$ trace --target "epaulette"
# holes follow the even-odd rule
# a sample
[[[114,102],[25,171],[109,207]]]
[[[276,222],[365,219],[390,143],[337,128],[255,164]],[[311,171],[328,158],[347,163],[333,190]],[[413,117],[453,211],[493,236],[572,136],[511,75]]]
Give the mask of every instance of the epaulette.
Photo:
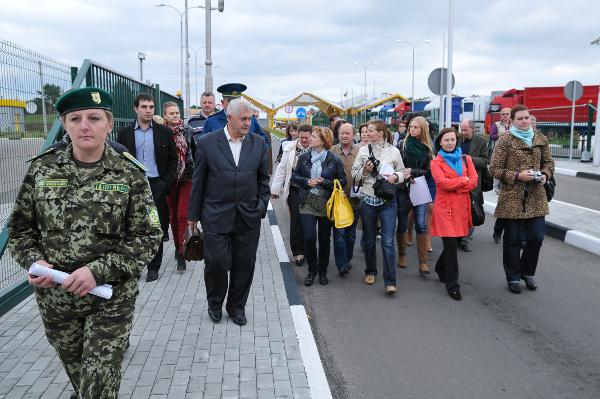
[[[121,156],[126,159],[132,163],[139,169],[144,173],[148,172],[148,169],[134,157],[131,153],[127,152],[123,152],[122,154],[121,152]]]
[[[47,155],[51,154],[57,151],[57,149],[55,148],[50,148],[48,149],[42,153],[26,161],[28,162],[32,162]]]

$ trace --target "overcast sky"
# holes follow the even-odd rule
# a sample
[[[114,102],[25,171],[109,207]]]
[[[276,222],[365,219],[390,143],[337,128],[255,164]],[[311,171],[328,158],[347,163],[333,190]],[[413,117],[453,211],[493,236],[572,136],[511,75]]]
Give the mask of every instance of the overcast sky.
[[[364,67],[353,63],[367,63],[367,86],[369,95],[391,92],[411,96],[411,50],[408,45],[395,43],[397,38],[409,41],[431,40],[430,44],[419,44],[415,51],[415,98],[432,95],[427,86],[427,77],[432,70],[442,65],[443,34],[448,30],[448,1],[320,0],[225,0],[225,13],[212,12],[212,43],[215,87],[225,82],[241,82],[248,85],[248,95],[276,104],[305,90],[334,101],[340,101],[340,90],[359,96],[364,89]],[[600,80],[600,47],[589,43],[600,35],[600,2],[595,0],[490,0],[455,0],[453,69],[456,80],[454,93],[465,96],[476,94],[489,95],[491,91],[532,86],[561,86],[575,78],[585,84],[597,84]],[[11,41],[73,66],[80,66],[84,58],[90,58],[126,74],[139,77],[138,51],[145,52],[144,78],[160,84],[163,90],[174,93],[179,89],[179,17],[175,10],[155,7],[159,1],[145,0],[27,0],[13,1],[3,0],[0,15],[0,38]],[[204,46],[205,30],[204,9],[190,9],[189,14],[189,31],[191,96],[195,96],[194,51]],[[197,51],[200,70],[199,92],[204,88],[204,48]],[[164,2],[183,10],[183,0],[170,0]],[[189,0],[189,6],[204,4],[203,0]]]

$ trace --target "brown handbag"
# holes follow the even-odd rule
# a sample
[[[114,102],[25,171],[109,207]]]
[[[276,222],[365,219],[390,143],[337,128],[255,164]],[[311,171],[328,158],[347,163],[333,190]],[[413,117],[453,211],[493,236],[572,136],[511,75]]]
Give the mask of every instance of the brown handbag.
[[[203,260],[203,233],[196,227],[192,228],[188,226],[184,234],[184,258],[188,261],[198,261]]]

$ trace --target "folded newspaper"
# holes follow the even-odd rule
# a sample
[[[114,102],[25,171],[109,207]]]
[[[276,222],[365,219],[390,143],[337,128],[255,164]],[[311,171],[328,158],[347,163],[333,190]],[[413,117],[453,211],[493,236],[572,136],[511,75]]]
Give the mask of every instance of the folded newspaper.
[[[34,262],[30,267],[29,272],[31,275],[40,276],[50,277],[55,283],[62,284],[67,278],[71,274],[53,269],[41,265]],[[105,285],[98,286],[91,290],[90,294],[106,299],[110,299],[113,293],[112,286],[107,284],[103,284]]]

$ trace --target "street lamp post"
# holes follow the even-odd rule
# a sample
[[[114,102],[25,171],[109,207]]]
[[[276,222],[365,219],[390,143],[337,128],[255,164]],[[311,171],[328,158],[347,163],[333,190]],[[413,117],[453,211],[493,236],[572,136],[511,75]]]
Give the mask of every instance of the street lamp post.
[[[364,66],[364,100],[366,105],[368,99],[367,84],[367,66],[370,65],[377,65],[377,62],[368,63],[364,63],[354,62],[354,65]]]
[[[159,7],[166,7],[174,9],[178,13],[180,17],[180,85],[179,89],[183,91],[184,88],[183,83],[183,53],[184,49],[183,36],[183,13],[177,8],[171,5],[161,3],[154,6]]]
[[[211,13],[213,10],[217,10],[220,12],[224,12],[224,0],[218,0],[218,8],[211,8],[211,0],[205,0],[205,6],[198,6],[205,9],[205,17],[206,21],[205,25],[206,31],[205,36],[206,44],[205,42],[206,53],[205,68],[206,66],[205,77],[205,91],[213,91],[212,63],[211,54],[211,44],[212,40],[211,33]]]
[[[406,44],[410,46],[412,50],[412,79],[411,100],[411,110],[414,110],[414,92],[415,70],[415,56],[414,58],[415,53],[415,49],[417,45],[421,43],[428,44],[430,43],[430,40],[418,41],[414,43],[414,44],[408,41],[399,39],[395,41],[398,43],[402,43]]]
[[[140,62],[140,81],[143,82],[143,62],[145,59],[146,58],[145,53],[139,52],[138,53],[138,58]]]
[[[204,8],[201,6],[197,6],[187,7],[187,0],[185,0],[184,11],[180,11],[177,7],[167,4],[162,3],[154,5],[157,7],[165,7],[173,9],[179,14],[180,18],[180,88],[184,93],[184,108],[189,107],[190,95],[189,72],[189,60],[190,56],[189,52],[188,29],[188,15],[187,10],[195,8]],[[185,49],[186,66],[185,75],[185,91],[184,88],[184,76],[183,55]],[[185,18],[185,36],[184,33],[184,16]],[[185,38],[185,45],[184,42],[184,36]]]

